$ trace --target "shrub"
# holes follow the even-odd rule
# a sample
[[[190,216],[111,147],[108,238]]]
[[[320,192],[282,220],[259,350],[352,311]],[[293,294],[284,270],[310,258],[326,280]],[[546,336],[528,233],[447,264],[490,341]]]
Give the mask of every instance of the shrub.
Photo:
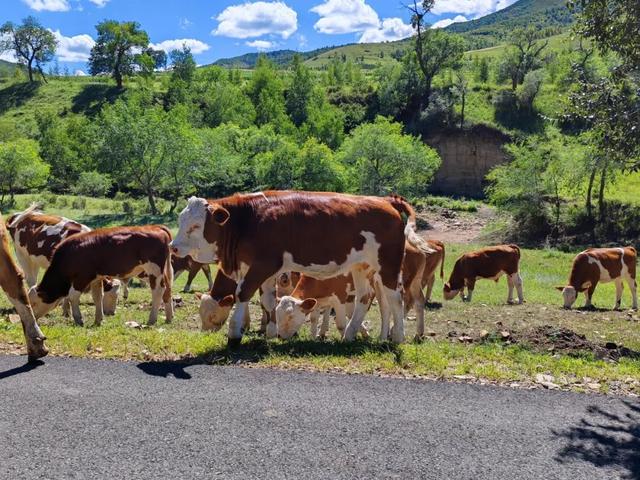
[[[72,204],[72,208],[75,210],[84,210],[86,207],[87,202],[86,198],[82,197],[78,197],[73,199]]]
[[[83,195],[93,197],[104,197],[110,191],[112,184],[112,180],[108,175],[100,173],[96,171],[90,171],[86,172],[82,172],[77,183],[71,190],[77,195]]]

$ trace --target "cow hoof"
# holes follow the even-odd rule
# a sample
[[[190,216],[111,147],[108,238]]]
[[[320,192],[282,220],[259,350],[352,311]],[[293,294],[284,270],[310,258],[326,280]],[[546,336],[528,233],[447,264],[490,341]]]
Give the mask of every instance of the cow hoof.
[[[242,340],[241,338],[229,338],[228,341],[227,345],[229,349],[236,349],[240,347]]]
[[[422,342],[424,339],[424,335],[416,334],[414,337],[414,343],[422,343]]]

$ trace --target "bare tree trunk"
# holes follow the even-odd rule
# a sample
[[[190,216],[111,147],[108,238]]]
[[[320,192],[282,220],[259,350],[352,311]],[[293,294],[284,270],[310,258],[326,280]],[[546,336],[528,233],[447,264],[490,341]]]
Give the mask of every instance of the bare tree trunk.
[[[33,73],[33,67],[32,65],[33,59],[30,59],[27,64],[29,79],[30,83],[32,83],[34,82]]]
[[[589,226],[591,233],[592,242],[595,242],[595,223],[593,213],[592,196],[597,170],[594,166],[591,172],[588,185],[586,200],[586,208],[589,222]]]
[[[602,169],[601,174],[599,190],[598,199],[598,205],[600,222],[604,224],[606,214],[606,210],[604,194],[606,183],[607,165],[606,162]]]
[[[466,94],[465,92],[462,92],[462,96],[461,101],[462,102],[461,109],[461,114],[460,129],[463,129],[464,127],[465,114]]]
[[[155,199],[153,193],[149,188],[147,191],[147,195],[150,208],[151,212],[153,215],[157,215],[158,213],[156,204]]]

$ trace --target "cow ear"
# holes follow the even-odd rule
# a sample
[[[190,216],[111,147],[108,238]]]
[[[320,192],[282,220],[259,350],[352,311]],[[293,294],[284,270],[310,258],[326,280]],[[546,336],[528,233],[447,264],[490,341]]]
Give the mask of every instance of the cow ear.
[[[230,216],[229,211],[224,208],[219,206],[214,208],[210,206],[208,208],[212,218],[217,223],[222,226],[227,222]]]
[[[315,308],[317,304],[317,300],[312,298],[308,298],[303,301],[300,306],[301,310],[306,314],[308,314],[312,312]]]
[[[235,303],[235,299],[233,295],[228,295],[221,300],[220,299],[219,306],[222,307],[231,307]]]
[[[563,286],[555,286],[555,289],[561,292],[563,291],[565,287]]]

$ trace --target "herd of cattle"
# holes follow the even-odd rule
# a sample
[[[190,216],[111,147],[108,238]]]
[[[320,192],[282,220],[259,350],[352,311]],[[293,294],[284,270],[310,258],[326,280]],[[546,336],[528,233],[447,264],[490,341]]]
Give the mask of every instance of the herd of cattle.
[[[416,232],[416,212],[401,196],[367,197],[328,193],[271,191],[252,194],[238,194],[215,201],[192,197],[179,217],[179,230],[174,240],[165,226],[117,227],[93,230],[77,222],[41,212],[34,206],[7,219],[6,227],[0,219],[0,283],[21,318],[30,359],[46,356],[45,337],[35,321],[62,303],[65,314],[71,313],[76,324],[81,326],[80,295],[90,291],[95,307],[95,321],[98,326],[105,315],[114,314],[119,295],[127,298],[129,280],[137,277],[150,286],[152,300],[148,323],[155,324],[162,304],[167,323],[173,318],[172,282],[184,270],[190,275],[184,290],[189,292],[194,275],[203,270],[209,282],[209,293],[201,297],[200,314],[203,330],[219,330],[229,318],[228,337],[230,345],[237,345],[250,324],[248,303],[258,291],[263,312],[262,331],[269,337],[291,338],[309,319],[313,337],[325,337],[332,314],[343,339],[351,342],[358,334],[369,336],[363,321],[375,298],[382,318],[380,339],[401,342],[405,339],[404,318],[414,308],[417,318],[416,336],[424,335],[424,306],[430,300],[437,271],[444,278],[445,247],[440,241],[422,239]],[[565,308],[571,308],[579,292],[585,293],[587,307],[598,283],[613,281],[616,286],[616,308],[620,307],[624,280],[632,293],[633,308],[637,309],[636,252],[633,247],[588,249],[575,257],[568,284],[562,290]],[[515,244],[489,247],[462,255],[456,262],[442,293],[447,301],[459,296],[470,302],[477,279],[507,278],[509,303],[514,303],[514,288],[518,303],[524,303],[523,282],[519,272],[520,250]],[[9,251],[9,235],[13,241],[19,270]],[[216,278],[212,280],[209,265],[218,263]],[[46,270],[38,284],[38,270]]]

